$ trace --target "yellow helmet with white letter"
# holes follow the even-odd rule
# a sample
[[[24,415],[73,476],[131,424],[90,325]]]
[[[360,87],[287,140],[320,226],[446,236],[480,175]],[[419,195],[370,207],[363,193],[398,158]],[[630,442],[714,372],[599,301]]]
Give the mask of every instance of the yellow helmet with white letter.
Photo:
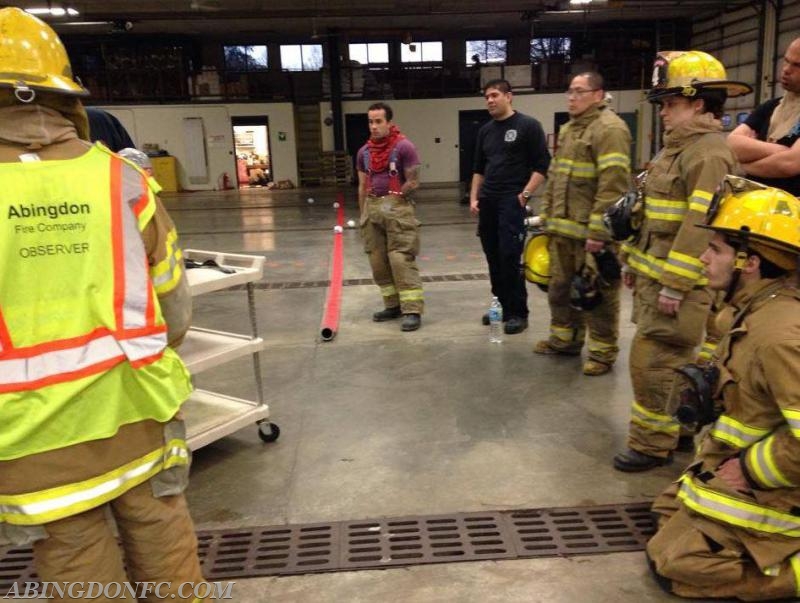
[[[752,92],[752,87],[746,83],[728,80],[725,68],[720,61],[711,55],[701,51],[693,50],[689,51],[664,51],[658,53],[653,67],[652,87],[647,96],[648,101],[655,102],[666,96],[678,95],[691,98],[696,97],[704,92],[714,92],[728,98],[744,95]]]

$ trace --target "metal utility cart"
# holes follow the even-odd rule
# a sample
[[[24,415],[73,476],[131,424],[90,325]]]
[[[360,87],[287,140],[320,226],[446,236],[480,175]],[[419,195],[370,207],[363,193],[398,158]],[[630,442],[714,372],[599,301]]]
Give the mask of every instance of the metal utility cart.
[[[266,345],[259,336],[254,301],[254,282],[259,280],[263,273],[264,257],[190,249],[183,251],[187,262],[197,266],[186,271],[192,297],[207,293],[227,289],[242,284],[246,285],[248,307],[251,326],[251,335],[234,334],[192,326],[178,351],[192,375],[248,355],[252,357],[258,401],[246,400],[200,389],[195,390],[182,408],[187,427],[189,446],[195,450],[253,423],[257,423],[259,437],[266,442],[276,441],[280,433],[279,427],[269,421],[269,407],[265,402],[260,368],[260,352]]]

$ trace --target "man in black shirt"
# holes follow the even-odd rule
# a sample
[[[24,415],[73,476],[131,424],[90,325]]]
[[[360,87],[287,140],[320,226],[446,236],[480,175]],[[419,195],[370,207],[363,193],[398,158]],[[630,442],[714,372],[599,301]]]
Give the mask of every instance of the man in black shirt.
[[[784,96],[761,104],[749,115],[746,121],[731,132],[728,143],[748,177],[772,187],[780,188],[796,196],[800,196],[800,144],[796,144],[800,138],[800,37],[791,42],[784,55],[780,76],[780,82],[785,92]]]
[[[496,78],[484,86],[484,94],[492,120],[480,128],[477,141],[470,198],[470,212],[479,218],[478,232],[488,263],[492,292],[498,298],[503,309],[506,335],[520,333],[528,327],[527,291],[520,263],[525,237],[525,207],[532,194],[543,182],[549,166],[550,157],[541,123],[512,109],[512,91],[508,81]],[[483,323],[488,325],[488,318],[484,315]]]

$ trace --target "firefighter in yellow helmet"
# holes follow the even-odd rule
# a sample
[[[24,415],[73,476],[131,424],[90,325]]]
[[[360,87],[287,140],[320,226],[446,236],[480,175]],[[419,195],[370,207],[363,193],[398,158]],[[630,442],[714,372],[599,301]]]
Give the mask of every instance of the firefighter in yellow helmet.
[[[186,368],[170,346],[179,342],[190,324],[191,304],[174,226],[140,170],[99,145],[88,144],[88,123],[80,99],[89,93],[73,78],[64,47],[50,26],[17,8],[0,9],[0,255],[0,545],[32,545],[39,579],[52,582],[172,582],[160,595],[189,602],[181,583],[202,583],[193,525],[182,493],[188,478],[189,455],[178,410],[192,389]],[[122,544],[122,552],[109,519],[114,519]]]
[[[709,215],[710,244],[701,257],[711,289],[725,291],[731,302],[716,319],[726,335],[720,343],[712,368],[686,383],[676,416],[692,419],[697,430],[707,423],[697,456],[679,480],[655,500],[653,508],[660,527],[647,546],[647,556],[661,586],[670,593],[691,598],[737,598],[745,600],[795,599],[800,591],[800,435],[800,291],[796,280],[800,250],[800,201],[784,191],[730,176]]]
[[[636,330],[630,353],[630,369],[634,396],[626,449],[614,457],[614,467],[624,472],[643,471],[669,463],[679,443],[680,425],[665,411],[676,377],[675,369],[694,360],[703,341],[707,318],[712,306],[712,294],[707,288],[700,257],[710,239],[693,226],[704,221],[713,193],[726,174],[732,171],[735,161],[722,136],[720,119],[726,98],[750,92],[749,85],[728,80],[723,65],[709,54],[698,51],[671,51],[658,54],[654,67],[652,87],[647,98],[657,104],[664,128],[663,147],[653,160],[645,179],[643,201],[640,212],[641,228],[633,238],[622,245],[621,259],[624,264],[623,284],[634,290],[634,319]]]

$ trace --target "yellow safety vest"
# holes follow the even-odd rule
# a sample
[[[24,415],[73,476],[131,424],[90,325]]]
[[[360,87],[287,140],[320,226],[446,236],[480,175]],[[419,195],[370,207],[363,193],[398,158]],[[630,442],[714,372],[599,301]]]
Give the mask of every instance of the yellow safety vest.
[[[121,426],[149,419],[165,422],[172,418],[192,390],[188,372],[176,353],[167,347],[166,327],[151,278],[141,232],[155,212],[155,200],[143,174],[124,168],[122,160],[98,145],[76,159],[0,164],[0,344],[0,462],[113,436]],[[185,457],[185,444],[177,443],[177,455]]]

